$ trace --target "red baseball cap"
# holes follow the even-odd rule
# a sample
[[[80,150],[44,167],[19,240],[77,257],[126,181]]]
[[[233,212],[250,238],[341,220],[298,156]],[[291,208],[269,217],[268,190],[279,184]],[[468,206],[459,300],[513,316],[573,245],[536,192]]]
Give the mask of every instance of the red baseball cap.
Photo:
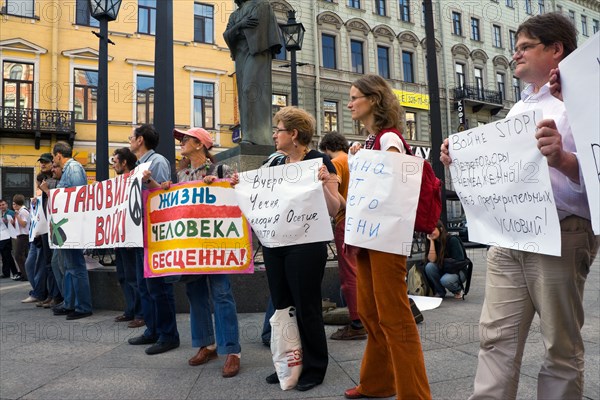
[[[173,132],[175,139],[180,140],[182,139],[184,135],[193,137],[197,139],[209,150],[213,147],[213,142],[211,134],[202,128],[190,128],[189,130],[185,131],[177,129],[174,129]]]

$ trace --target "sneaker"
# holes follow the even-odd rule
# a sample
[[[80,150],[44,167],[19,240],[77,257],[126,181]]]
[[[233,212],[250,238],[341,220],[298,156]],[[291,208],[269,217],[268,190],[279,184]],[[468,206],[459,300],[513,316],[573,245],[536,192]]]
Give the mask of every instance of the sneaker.
[[[334,340],[363,340],[367,338],[367,333],[364,327],[359,329],[355,329],[350,325],[346,325],[345,327],[341,328],[332,334],[330,338]]]
[[[17,274],[14,275],[10,278],[15,281],[20,281],[22,279],[22,275],[17,273]]]
[[[32,296],[29,296],[25,299],[21,300],[21,303],[36,303],[40,300]]]

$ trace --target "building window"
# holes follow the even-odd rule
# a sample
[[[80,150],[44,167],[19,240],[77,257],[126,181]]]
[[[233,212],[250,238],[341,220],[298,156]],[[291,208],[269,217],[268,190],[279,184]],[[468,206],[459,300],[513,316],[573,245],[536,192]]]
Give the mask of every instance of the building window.
[[[194,81],[194,126],[198,127],[202,127],[206,129],[215,129],[214,98],[214,83]]]
[[[5,107],[11,107],[19,109],[32,109],[34,104],[34,64],[5,61],[3,62],[2,104]]]
[[[404,81],[410,83],[414,83],[414,79],[413,58],[413,53],[406,51],[402,51],[403,78]]]
[[[98,72],[93,70],[75,69],[74,72],[74,90],[73,101],[75,116],[75,120],[84,121],[96,121],[97,98]]]
[[[76,24],[81,25],[97,27],[99,26],[99,21],[92,17],[91,17],[89,5],[89,0],[76,0]]]
[[[335,36],[326,34],[322,34],[322,47],[323,57],[322,59],[324,68],[336,69],[336,45],[335,40],[336,40]]]
[[[501,31],[501,27],[497,25],[493,25],[493,46],[496,47],[501,48],[502,46],[502,40]]]
[[[34,17],[35,9],[35,0],[6,0],[5,3],[6,10],[6,14],[19,16],[26,17]]]
[[[516,47],[516,32],[517,31],[509,30],[509,34],[510,50],[514,52]]]
[[[154,121],[154,77],[148,76],[138,75],[136,79],[136,124],[152,124]]]
[[[520,79],[514,76],[513,77],[512,82],[513,90],[513,94],[515,102],[518,102],[520,99],[521,101],[521,90]]]
[[[505,86],[505,77],[503,73],[497,73],[496,76],[497,86],[499,93],[500,91],[501,100],[505,101],[506,97]]]
[[[410,5],[409,0],[399,0],[399,9],[400,19],[405,22],[410,22]]]
[[[386,16],[386,1],[384,0],[375,0],[375,3],[376,13],[381,16]]]
[[[532,14],[532,5],[531,1],[533,0],[525,0],[525,10],[527,14]]]
[[[360,8],[360,0],[348,0],[348,7],[355,8],[361,9]]]
[[[389,57],[389,48],[382,46],[377,46],[378,66],[378,71],[380,76],[384,78],[388,79],[390,78]]]
[[[454,34],[460,36],[462,36],[462,34],[461,13],[457,12],[452,12],[453,33]]]
[[[506,6],[512,8],[514,8],[514,1],[512,0],[506,0]]]
[[[455,67],[456,73],[456,81],[457,87],[462,88],[464,88],[466,80],[465,81],[464,65],[459,63],[456,63]]]
[[[477,92],[477,96],[479,100],[483,100],[484,98],[484,93],[483,76],[483,72],[482,68],[474,68],[474,75],[476,88]]]
[[[539,14],[541,14],[545,13],[545,0],[538,0],[538,4]]]
[[[338,132],[338,123],[337,125],[338,117],[338,106],[337,102],[332,101],[324,100],[323,105],[324,117],[323,122],[324,120],[323,131],[326,132]]]
[[[480,41],[480,28],[479,19],[475,18],[471,18],[471,39],[478,41]]]
[[[593,30],[593,34],[597,33],[600,29],[600,21],[594,19],[592,28]]]
[[[272,94],[272,114],[273,116],[282,108],[287,106],[287,95],[276,94]]]
[[[588,36],[588,32],[587,17],[583,15],[581,15],[581,31],[582,35],[587,36]]]
[[[412,112],[406,112],[405,114],[406,126],[406,133],[404,137],[409,140],[417,140],[416,135],[416,114]]]
[[[364,73],[364,67],[363,46],[363,42],[358,41],[354,40],[351,40],[351,56],[352,72],[361,74]]]
[[[572,24],[575,26],[575,12],[573,10],[569,10],[568,15],[569,18]]]
[[[204,43],[214,43],[214,10],[213,6],[199,3],[194,3],[194,41]]]
[[[141,33],[153,35],[155,34],[156,22],[156,0],[138,0],[138,32]]]

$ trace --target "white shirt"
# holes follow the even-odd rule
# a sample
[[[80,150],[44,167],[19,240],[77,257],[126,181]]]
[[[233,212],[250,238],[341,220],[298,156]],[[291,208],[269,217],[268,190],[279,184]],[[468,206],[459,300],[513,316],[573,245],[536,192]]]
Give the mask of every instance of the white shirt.
[[[24,227],[20,225],[16,218],[14,219],[16,230],[17,228],[18,235],[28,235],[29,237],[30,219],[30,214],[28,210],[24,207],[21,207],[18,212],[19,216],[22,220],[26,221],[26,225]]]
[[[398,135],[393,132],[386,132],[381,136],[380,140],[381,150],[386,152],[389,148],[394,147],[404,154],[406,153],[406,151],[402,141]]]
[[[575,144],[572,131],[567,116],[564,103],[553,96],[549,90],[549,84],[547,83],[536,93],[533,92],[533,85],[527,86],[522,92],[522,100],[515,104],[511,109],[507,116],[508,117],[534,109],[543,109],[543,119],[553,119],[562,138],[563,150],[574,153],[577,156]],[[559,217],[561,220],[571,215],[575,215],[587,219],[591,219],[585,188],[583,177],[581,173],[581,166],[579,171],[580,179],[580,184],[575,183],[555,168],[550,167],[550,180]]]

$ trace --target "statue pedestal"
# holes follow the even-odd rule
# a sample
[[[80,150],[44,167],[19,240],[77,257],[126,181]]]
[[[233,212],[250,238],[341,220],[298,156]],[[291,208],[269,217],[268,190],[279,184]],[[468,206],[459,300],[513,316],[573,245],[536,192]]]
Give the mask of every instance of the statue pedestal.
[[[261,167],[263,162],[273,153],[276,151],[275,146],[269,145],[258,145],[241,143],[234,147],[214,155],[217,162],[226,164],[240,172],[257,169]]]

